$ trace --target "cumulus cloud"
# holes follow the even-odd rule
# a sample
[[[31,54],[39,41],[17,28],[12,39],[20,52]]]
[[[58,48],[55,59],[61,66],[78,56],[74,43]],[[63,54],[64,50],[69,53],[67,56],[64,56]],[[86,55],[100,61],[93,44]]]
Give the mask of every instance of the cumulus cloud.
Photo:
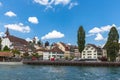
[[[116,25],[114,23],[113,25],[109,25],[100,27],[101,28],[95,27],[88,32],[90,33],[94,33],[92,34],[96,33],[105,32],[110,30],[112,26],[113,28],[113,26],[116,27]]]
[[[78,3],[77,2],[74,2],[70,3],[70,4],[68,9],[72,9],[73,7],[78,5]]]
[[[96,35],[96,36],[95,40],[100,41],[101,40],[105,40],[102,35],[101,33],[107,32],[110,31],[111,27],[114,27],[112,26],[116,27],[116,25],[114,24],[111,25],[103,26],[99,28],[100,27],[94,27],[93,29],[89,30],[88,34],[89,33],[90,34],[86,35],[86,37],[90,37],[91,36]],[[118,27],[117,29],[119,29]]]
[[[66,6],[64,5],[71,5],[69,7],[70,9],[75,6],[78,5],[77,2],[72,2],[72,0],[34,0],[34,2],[44,6],[46,6],[47,10],[49,8],[53,8],[53,6],[62,5]]]
[[[10,11],[9,11],[4,14],[4,15],[9,17],[13,17],[17,16],[14,12]]]
[[[113,25],[109,25],[101,27],[102,32],[108,31],[112,28],[110,27],[114,27],[112,26],[116,27],[116,26],[114,23]]]
[[[38,24],[39,22],[37,18],[38,17],[30,17],[29,16],[28,21],[34,24]]]
[[[89,33],[93,33],[92,34],[101,32],[103,30],[99,29],[101,28],[95,27],[89,31]]]
[[[104,40],[103,36],[99,33],[97,34],[96,35],[95,41],[96,40],[97,41]]]
[[[50,32],[41,38],[42,40],[49,39],[62,38],[64,37],[64,34],[55,30],[51,31],[53,32]]]
[[[8,24],[3,26],[6,28],[7,28],[17,31],[24,33],[29,33],[30,31],[30,27],[28,26],[26,26],[21,23],[17,24]]]

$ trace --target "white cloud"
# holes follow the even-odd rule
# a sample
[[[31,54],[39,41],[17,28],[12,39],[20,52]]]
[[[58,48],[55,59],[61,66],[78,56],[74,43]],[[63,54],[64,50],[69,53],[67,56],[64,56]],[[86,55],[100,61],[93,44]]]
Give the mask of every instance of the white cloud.
[[[72,9],[73,7],[78,5],[78,3],[76,2],[72,3],[71,2],[68,9]]]
[[[100,28],[102,31],[102,32],[109,31],[114,24],[112,26],[110,25],[104,26]]]
[[[67,45],[71,45],[71,43],[67,43]]]
[[[112,26],[116,27],[116,25],[114,25],[116,24],[110,25],[99,27],[101,28],[95,27],[93,29],[89,30],[88,34],[89,33],[90,34],[86,35],[86,37],[90,37],[91,36],[96,35],[96,38],[94,40],[98,41],[103,40],[105,40],[102,35],[101,33],[110,31],[111,27],[114,27]]]
[[[89,30],[89,33],[92,34],[103,32],[109,31],[111,28],[112,27],[114,26],[115,28],[116,26],[114,23],[113,25],[109,25],[100,27],[101,28],[95,27],[93,29]]]
[[[8,24],[3,26],[6,28],[7,28],[17,31],[25,33],[29,33],[30,31],[30,27],[29,26],[25,26],[21,23],[17,24]]]
[[[70,4],[69,8],[71,9],[72,7],[78,5],[77,2],[72,2],[72,0],[34,0],[34,2],[47,7],[46,8],[46,9],[51,8],[53,8],[53,6],[61,5],[65,5],[63,6]]]
[[[99,29],[101,28],[95,27],[88,32],[93,34],[96,33],[99,33],[103,30]]]
[[[17,16],[14,12],[10,11],[6,12],[4,15],[6,16],[13,17]]]
[[[96,35],[95,41],[96,40],[97,41],[104,40],[103,36],[99,33],[97,34]]]
[[[64,34],[55,30],[51,31],[53,32],[50,32],[41,38],[42,40],[49,39],[62,38],[64,37]]]
[[[39,3],[41,5],[48,6],[46,5],[51,5],[54,1],[55,0],[34,0],[34,2]]]
[[[54,4],[56,5],[61,4],[66,5],[70,3],[72,1],[70,0],[54,0]]]
[[[35,35],[36,42],[39,41],[39,38],[36,36]]]
[[[94,35],[96,34],[87,34],[86,37],[89,37]]]
[[[1,1],[0,4],[1,7],[3,5]]]
[[[29,38],[26,38],[26,42],[27,40],[28,42],[33,40]]]
[[[0,37],[3,37],[5,35],[4,32],[0,32]]]
[[[34,24],[38,24],[39,22],[37,18],[38,17],[30,17],[29,16],[28,21]]]

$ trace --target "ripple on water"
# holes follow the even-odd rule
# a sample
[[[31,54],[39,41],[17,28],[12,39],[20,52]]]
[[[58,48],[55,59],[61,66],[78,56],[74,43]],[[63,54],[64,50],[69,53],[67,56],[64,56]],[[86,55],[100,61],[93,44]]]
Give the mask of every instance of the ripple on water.
[[[108,67],[110,68],[104,67],[81,67],[65,66],[36,66],[30,65],[32,66],[28,65],[13,65],[15,66],[0,65],[0,80],[120,80],[120,68],[118,67]]]

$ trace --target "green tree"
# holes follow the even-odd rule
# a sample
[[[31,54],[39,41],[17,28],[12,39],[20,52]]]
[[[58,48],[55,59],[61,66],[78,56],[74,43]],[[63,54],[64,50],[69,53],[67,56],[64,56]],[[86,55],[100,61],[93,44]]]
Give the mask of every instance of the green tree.
[[[119,50],[119,42],[118,44],[119,40],[119,35],[117,29],[114,27],[113,26],[110,30],[110,32],[109,32],[107,41],[104,47],[107,51],[107,57],[109,61],[115,61]]]
[[[31,55],[35,57],[38,58],[39,58],[39,54],[38,53],[35,53]]]
[[[16,50],[18,49],[13,49],[12,52],[14,54],[16,54],[20,55],[20,51]]]
[[[42,46],[42,41],[40,40],[36,43],[40,46]]]
[[[7,47],[9,46],[5,46],[3,49],[3,51],[9,51],[11,50]]]
[[[84,49],[85,45],[85,32],[82,26],[80,26],[77,33],[77,42],[79,51],[81,54]]]
[[[49,42],[47,40],[45,43],[45,47],[49,46]]]

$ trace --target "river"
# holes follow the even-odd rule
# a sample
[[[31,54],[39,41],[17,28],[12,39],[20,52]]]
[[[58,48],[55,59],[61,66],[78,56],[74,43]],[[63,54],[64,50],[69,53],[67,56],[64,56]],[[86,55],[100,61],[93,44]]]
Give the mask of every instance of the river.
[[[120,67],[86,67],[70,66],[47,66],[31,65],[0,65],[0,80],[120,80]]]

